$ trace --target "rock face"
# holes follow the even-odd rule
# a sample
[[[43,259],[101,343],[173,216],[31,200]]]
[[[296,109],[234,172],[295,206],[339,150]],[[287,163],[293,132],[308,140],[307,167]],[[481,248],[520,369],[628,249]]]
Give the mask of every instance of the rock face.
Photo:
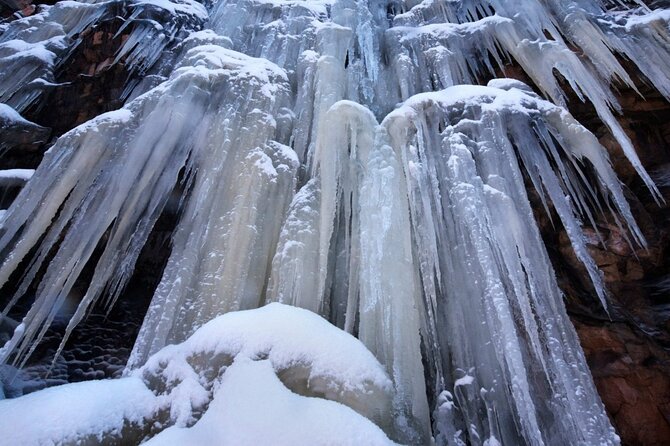
[[[113,18],[86,30],[79,36],[82,40],[71,57],[70,61],[63,66],[59,74],[59,86],[51,90],[46,100],[47,108],[42,105],[28,112],[40,123],[53,129],[56,134],[61,134],[93,117],[108,111],[120,108],[124,104],[120,99],[125,82],[128,77],[124,64],[113,64],[117,51],[129,36],[125,34],[115,35],[124,22],[119,18]],[[73,112],[63,115],[57,110],[70,110]]]
[[[573,100],[572,106],[581,123],[592,123],[591,130],[599,134],[601,143],[608,149],[618,175],[629,188],[628,198],[649,245],[647,249],[641,248],[633,249],[627,242],[625,236],[613,222],[599,222],[599,228],[584,228],[591,242],[590,251],[602,272],[610,293],[611,305],[608,316],[596,303],[586,272],[579,264],[564,232],[541,220],[543,233],[551,252],[561,286],[566,295],[568,310],[575,325],[596,384],[608,412],[625,445],[670,445],[670,299],[668,284],[670,236],[670,189],[667,180],[670,164],[670,105],[650,91],[645,91],[646,100],[630,92],[624,92],[620,99],[625,111],[621,120],[647,169],[653,173],[667,203],[655,203],[638,179],[605,129],[598,127],[597,120],[587,106]],[[597,232],[602,236],[603,244],[599,242]]]
[[[595,380],[596,385],[605,405],[625,444],[658,445],[668,444],[670,436],[670,378],[668,374],[667,353],[654,342],[635,329],[624,322],[604,323],[603,324],[576,322],[576,327]]]
[[[600,142],[608,148],[616,171],[629,190],[628,198],[649,244],[648,249],[632,247],[614,222],[601,220],[597,228],[584,228],[592,243],[590,249],[608,284],[612,304],[608,315],[599,305],[587,273],[575,256],[564,230],[554,226],[538,211],[538,218],[572,317],[598,389],[610,416],[625,445],[670,445],[670,105],[655,92],[643,90],[644,100],[631,91],[623,91],[619,99],[624,109],[621,121],[645,166],[654,176],[666,199],[665,203],[655,203],[614,141],[591,108],[574,98],[569,107],[576,118],[600,136]],[[123,63],[109,67],[114,53],[126,36],[116,33],[121,22],[111,20],[85,34],[82,43],[59,75],[64,86],[53,90],[38,109],[27,110],[26,117],[41,126],[39,132],[16,133],[16,143],[0,161],[0,168],[35,167],[48,147],[49,128],[53,138],[98,114],[121,107],[120,91],[128,76]],[[140,301],[146,307],[169,252],[169,236],[175,217],[168,212],[159,222],[138,264],[136,278],[121,298]],[[127,338],[125,344],[121,340],[115,358],[124,363],[133,339]],[[11,2],[12,8],[28,16],[34,9],[30,1]],[[121,326],[123,331],[136,332],[140,321],[135,321]],[[73,342],[66,354],[76,359],[77,344]],[[67,380],[79,380],[87,377],[74,374]],[[6,5],[0,11],[5,17],[9,16]],[[506,76],[519,72],[511,67]],[[537,196],[530,187],[529,196]],[[82,330],[92,329],[88,323]]]
[[[82,32],[79,43],[63,65],[55,73],[56,80],[41,101],[21,113],[29,122],[9,125],[0,118],[1,150],[0,169],[16,169],[37,168],[44,153],[58,137],[80,124],[100,114],[120,108],[124,104],[120,98],[125,83],[130,75],[123,61],[112,65],[118,50],[128,38],[131,28],[119,32],[127,12],[119,7],[115,14]],[[29,383],[30,388],[16,389],[17,394],[8,393],[9,397],[59,384],[120,376],[128,357],[153,291],[157,284],[169,252],[169,241],[174,225],[174,214],[167,212],[158,221],[140,259],[141,267],[130,282],[121,301],[110,313],[94,311],[84,324],[77,329],[62,355],[49,370],[64,329],[63,322],[56,321],[26,367],[20,372],[22,381]],[[30,0],[19,0],[28,7],[19,9],[12,0],[0,1],[0,15],[8,20],[34,14],[35,8]],[[4,209],[16,195],[16,188],[10,190],[5,188],[0,195],[0,203]],[[28,310],[22,305],[8,315],[18,319]],[[82,292],[76,286],[72,298],[81,298]],[[5,342],[4,333],[0,333],[0,344]],[[83,275],[90,279],[92,270]],[[46,1],[39,4],[52,4],[56,1]]]

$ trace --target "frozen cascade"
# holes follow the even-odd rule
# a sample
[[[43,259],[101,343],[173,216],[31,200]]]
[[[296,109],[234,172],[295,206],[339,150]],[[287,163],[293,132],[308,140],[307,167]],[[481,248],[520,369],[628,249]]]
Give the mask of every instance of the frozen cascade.
[[[0,99],[14,125],[33,125],[20,115],[36,104],[79,43],[79,33],[113,14],[126,18],[120,32],[131,29],[111,64],[125,63],[129,74],[123,108],[97,117],[60,137],[2,218],[0,285],[21,271],[21,282],[2,316],[35,287],[34,303],[0,353],[1,362],[23,363],[45,333],[89,261],[96,267],[60,346],[93,306],[112,307],[132,274],[140,252],[168,201],[178,196],[180,211],[169,258],[127,365],[130,375],[161,349],[182,342],[217,315],[279,302],[311,310],[360,339],[384,366],[390,379],[390,419],[367,413],[393,440],[408,444],[499,445],[619,444],[590,376],[529,203],[524,178],[537,190],[548,213],[555,210],[605,309],[608,295],[600,272],[589,255],[581,227],[607,214],[635,245],[646,246],[604,148],[566,109],[567,88],[591,103],[649,189],[660,200],[660,195],[615,116],[620,109],[613,92],[619,84],[636,89],[619,56],[627,57],[659,92],[670,99],[670,11],[639,6],[608,11],[601,2],[586,0],[383,1],[325,0],[221,0],[203,5],[192,0],[62,1],[35,15],[0,25]],[[521,81],[497,78],[511,60],[520,66],[541,96]],[[260,365],[248,372],[265,377]]]
[[[64,1],[45,7],[41,13],[15,21],[0,27],[0,100],[21,112],[38,101],[39,97],[53,85],[55,72],[69,60],[69,56],[81,41],[80,34],[87,29],[126,10],[129,17],[124,26],[133,30],[118,52],[116,62],[124,57],[130,70],[143,74],[156,63],[165,48],[181,34],[186,34],[200,29],[207,16],[206,8],[193,0],[186,0],[182,2],[138,1],[115,0],[103,2],[90,2]],[[99,66],[96,70],[103,70],[106,66]]]
[[[284,73],[272,64],[207,43],[189,50],[169,80],[130,103],[126,108],[103,115],[63,136],[46,156],[35,176],[39,181],[30,182],[16,199],[17,211],[7,214],[0,245],[13,244],[13,248],[0,267],[1,282],[6,282],[19,263],[42,235],[46,234],[16,297],[23,295],[57,239],[64,238],[56,256],[64,260],[50,262],[33,306],[24,320],[25,332],[18,333],[1,351],[5,360],[16,346],[21,352],[29,347],[31,339],[44,333],[95,248],[107,231],[105,247],[88,290],[68,328],[68,334],[81,319],[90,305],[108,286],[107,304],[111,305],[122,288],[159,213],[180,179],[180,170],[186,169],[183,180],[185,188],[197,191],[199,200],[190,202],[184,211],[189,221],[216,222],[218,228],[229,227],[234,238],[245,237],[259,249],[272,247],[272,228],[254,227],[254,197],[239,194],[251,192],[260,201],[291,192],[298,161],[289,149],[270,140],[274,127],[273,115],[287,89]],[[257,274],[260,284],[253,290],[240,289],[237,300],[256,294],[255,300],[244,306],[258,306],[265,276],[262,268]],[[245,180],[232,186],[226,181],[228,200],[217,194],[218,208],[199,201],[214,197],[226,180],[238,176]],[[188,238],[198,236],[183,226],[184,257],[198,255],[189,251]],[[278,226],[282,219],[281,203],[275,199],[272,203],[280,214],[261,223]],[[188,272],[186,259],[176,259],[167,270]],[[216,240],[204,247],[214,262]],[[216,272],[208,270],[200,279],[215,281]],[[194,287],[184,275],[180,286]],[[64,169],[83,173],[75,176],[64,175]],[[176,233],[173,254],[177,257],[178,238]],[[210,233],[206,224],[198,227],[205,234]],[[253,245],[240,248],[253,254]],[[259,191],[245,184],[261,184]],[[176,276],[170,287],[180,287]],[[194,169],[198,171],[197,179],[191,181]],[[30,228],[23,229],[26,221],[31,221]],[[143,150],[146,146],[158,148],[151,151]],[[212,217],[202,211],[219,213]],[[239,303],[225,309],[241,308]],[[193,331],[188,324],[186,336]],[[228,120],[230,127],[220,125]],[[217,101],[215,95],[226,96]],[[250,230],[258,233],[256,240]]]
[[[386,365],[395,385],[394,414],[395,428],[401,442],[413,444],[425,443],[430,437],[429,413],[421,361],[418,276],[413,266],[407,197],[404,188],[402,169],[390,146],[376,144],[377,121],[369,110],[353,102],[341,101],[333,105],[325,117],[329,124],[316,141],[316,171],[313,178],[296,195],[280,238],[267,295],[268,300],[300,306],[320,313],[351,333],[357,326],[359,339]],[[402,321],[397,319],[398,313],[403,315]]]
[[[587,158],[601,172],[602,186],[611,189],[615,197],[620,194],[618,183],[606,181],[614,178],[603,152],[587,149],[596,139],[579,125],[565,126],[570,119],[563,110],[514,88],[496,81],[505,90],[489,87],[452,88],[440,92],[417,95],[400,108],[388,115],[382,124],[396,152],[403,159],[410,196],[410,207],[426,303],[433,306],[439,355],[435,369],[445,371],[446,385],[436,420],[448,419],[438,432],[448,443],[475,442],[477,438],[494,438],[504,444],[552,444],[558,438],[572,438],[574,443],[592,444],[617,440],[596,395],[582,390],[592,387],[590,375],[573,364],[586,364],[561,301],[561,297],[530,208],[523,183],[522,167],[555,205],[564,224],[577,252],[592,269],[574,210],[567,206],[564,197],[573,194],[573,202],[582,203],[581,191],[562,190],[581,175],[576,164],[562,164],[561,155],[574,159]],[[555,433],[540,428],[558,413],[583,414],[570,420],[553,420]],[[622,216],[631,211],[619,195]],[[515,413],[524,414],[516,422],[508,417]],[[597,269],[591,277],[601,287]],[[549,135],[564,146],[555,147]],[[558,165],[557,172],[551,168],[550,160]],[[523,166],[517,164],[515,147]],[[462,277],[476,277],[463,284]]]

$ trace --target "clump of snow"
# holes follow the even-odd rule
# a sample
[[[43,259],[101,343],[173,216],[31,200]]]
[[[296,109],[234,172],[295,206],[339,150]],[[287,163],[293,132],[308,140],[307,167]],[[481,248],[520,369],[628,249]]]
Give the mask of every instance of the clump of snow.
[[[469,375],[466,375],[462,377],[457,379],[454,383],[454,387],[464,386],[467,385],[471,385],[474,381],[474,377],[473,377]]]
[[[133,3],[138,6],[142,7],[151,6],[159,8],[169,12],[170,14],[175,15],[181,14],[187,16],[192,16],[204,21],[208,19],[208,14],[206,8],[200,3],[194,0],[134,0]]]
[[[24,118],[14,109],[8,105],[0,102],[0,124],[1,128],[8,126],[14,123],[26,124],[28,125],[33,124]]]
[[[3,434],[2,443],[10,445],[30,445],[76,443],[88,438],[101,438],[117,436],[129,424],[149,424],[159,406],[156,397],[141,380],[135,377],[116,380],[92,381],[68,384],[49,388],[14,399],[7,399],[0,401],[0,430]]]
[[[177,388],[186,383],[197,391],[206,393],[210,390],[200,385],[204,376],[218,373],[215,366],[225,369],[234,358],[267,359],[287,386],[298,393],[321,397],[346,404],[371,419],[380,419],[388,408],[391,383],[383,368],[369,351],[354,337],[329,324],[321,317],[309,311],[276,303],[272,303],[264,307],[254,310],[227,313],[205,324],[182,344],[167,347],[150,358],[140,370],[132,372],[133,376],[142,376],[149,382],[161,381]],[[190,408],[190,399],[193,394],[190,390],[183,398],[177,395],[180,407]]]
[[[49,129],[27,120],[17,111],[8,104],[0,103],[0,153],[9,148],[29,143],[33,143],[44,142],[50,133]],[[24,180],[28,172],[23,170],[13,170],[15,171],[6,173],[13,177],[18,175],[17,180]],[[0,60],[0,67],[2,62]],[[0,73],[0,80],[2,75]]]
[[[9,187],[18,185],[22,185],[30,179],[33,175],[35,171],[34,169],[8,169],[4,170],[0,170],[0,186]]]
[[[0,430],[8,444],[30,444],[120,441],[125,444],[137,443],[163,429],[149,444],[219,444],[242,445],[268,444],[292,446],[297,444],[380,445],[394,444],[372,420],[379,421],[388,415],[391,384],[382,366],[358,340],[309,311],[274,303],[259,309],[228,313],[207,323],[182,344],[167,346],[148,360],[145,366],[120,379],[68,384],[39,391],[14,399],[0,401]]]
[[[28,181],[33,175],[35,171],[34,169],[8,169],[6,170],[0,170],[0,179],[5,179],[21,181]]]
[[[216,444],[242,446],[271,445],[330,445],[347,446],[370,445],[394,445],[380,428],[348,407],[331,401],[297,395],[286,388],[278,378],[270,360],[253,361],[246,358],[236,360],[226,371],[208,409],[199,421],[191,428],[170,427],[147,442],[147,446],[196,444],[201,445]]]

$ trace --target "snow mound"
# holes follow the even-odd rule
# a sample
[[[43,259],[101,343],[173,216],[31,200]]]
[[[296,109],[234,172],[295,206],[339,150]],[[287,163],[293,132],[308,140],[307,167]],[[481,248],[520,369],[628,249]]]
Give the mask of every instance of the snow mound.
[[[253,361],[245,358],[237,361],[227,370],[208,410],[192,428],[170,427],[151,440],[146,445],[225,444],[241,446],[270,444],[277,445],[388,445],[393,444],[378,427],[349,408],[331,401],[299,396],[289,391],[275,375],[271,361]]]
[[[92,381],[73,383],[45,389],[14,399],[0,400],[0,430],[3,434],[3,444],[20,445],[67,444],[88,441],[93,445],[103,441],[105,437],[124,431],[127,439],[130,432],[129,426],[147,423],[157,407],[155,395],[148,389],[140,379],[132,377],[116,380]]]
[[[267,359],[286,386],[298,394],[321,397],[348,405],[368,418],[381,420],[387,409],[391,383],[383,368],[375,358],[356,338],[328,323],[321,317],[309,311],[277,303],[273,303],[259,309],[227,313],[207,323],[182,344],[167,346],[150,358],[144,367],[132,373],[143,378],[153,388],[167,387],[167,391],[176,395],[181,413],[173,406],[173,415],[178,421],[187,420],[199,409],[198,400],[192,400],[193,395],[211,392],[212,379],[229,366],[236,358]],[[193,385],[185,399],[181,391]]]
[[[290,445],[302,444],[375,445],[394,444],[371,419],[380,419],[389,412],[391,383],[382,366],[360,341],[307,310],[274,303],[259,309],[228,313],[207,323],[182,344],[167,346],[149,359],[145,366],[120,379],[68,384],[36,392],[16,399],[0,401],[0,428],[9,444],[83,443],[95,444],[118,440],[125,444],[137,442],[155,436],[148,444],[220,444],[243,445],[261,444]],[[35,425],[35,414],[41,422]]]

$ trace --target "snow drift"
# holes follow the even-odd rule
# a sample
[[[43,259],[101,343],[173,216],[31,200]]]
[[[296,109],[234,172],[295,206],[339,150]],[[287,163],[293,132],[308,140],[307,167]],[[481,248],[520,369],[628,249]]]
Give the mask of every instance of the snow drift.
[[[91,444],[136,443],[150,437],[148,444],[214,444],[247,445],[270,443],[279,445],[310,444],[354,445],[359,444],[389,445],[394,444],[372,420],[388,423],[391,383],[382,366],[360,342],[311,312],[278,304],[271,304],[263,308],[226,314],[207,323],[182,344],[168,346],[150,358],[145,366],[120,379],[67,384],[14,399],[0,401],[0,429],[4,434],[3,440],[15,445],[81,443]],[[34,419],[50,421],[35,425]]]

